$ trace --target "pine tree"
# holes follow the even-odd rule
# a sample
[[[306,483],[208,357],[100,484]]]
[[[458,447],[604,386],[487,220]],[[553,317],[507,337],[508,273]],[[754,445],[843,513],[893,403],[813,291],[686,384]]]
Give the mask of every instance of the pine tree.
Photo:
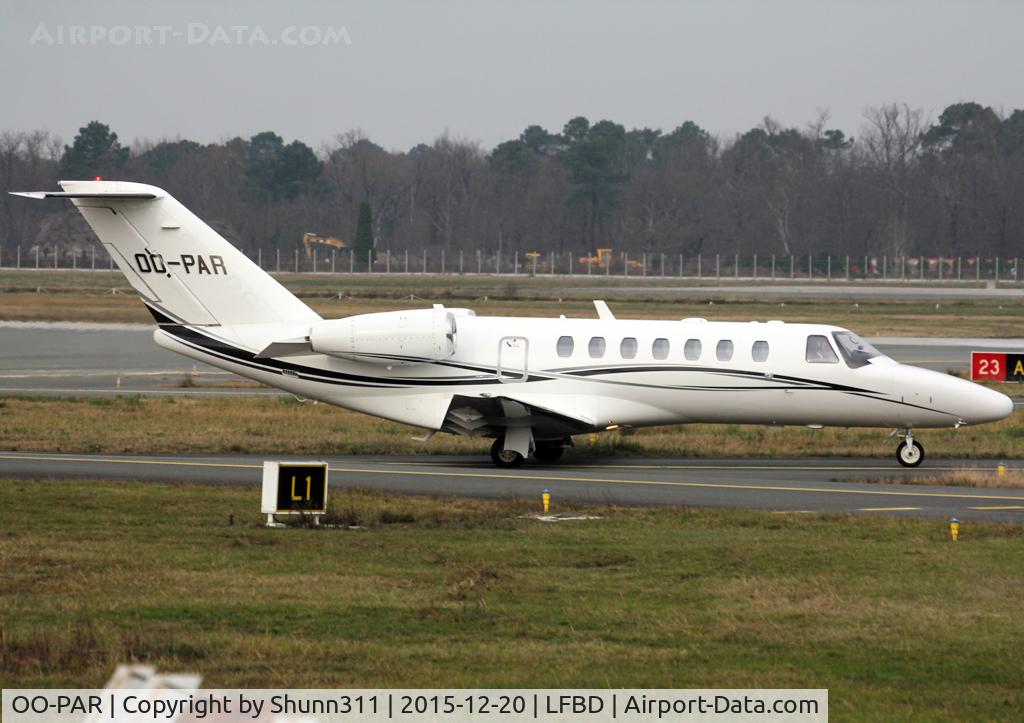
[[[371,209],[369,203],[363,201],[359,207],[358,219],[355,240],[352,253],[356,254],[356,261],[355,266],[359,268],[366,264],[366,271],[371,270],[370,266],[376,257],[373,234]]]

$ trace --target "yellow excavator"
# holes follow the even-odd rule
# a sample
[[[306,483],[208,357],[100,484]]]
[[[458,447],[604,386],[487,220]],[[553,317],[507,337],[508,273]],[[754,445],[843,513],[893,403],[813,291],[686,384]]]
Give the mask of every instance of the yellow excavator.
[[[348,243],[338,238],[321,236],[317,234],[307,232],[303,236],[303,242],[308,259],[312,257],[312,250],[314,245],[320,245],[329,246],[340,250],[349,248]]]

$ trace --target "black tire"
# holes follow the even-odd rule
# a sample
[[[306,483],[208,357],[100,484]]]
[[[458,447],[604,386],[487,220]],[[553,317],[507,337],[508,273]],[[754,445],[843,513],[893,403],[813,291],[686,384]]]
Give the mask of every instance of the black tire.
[[[491,457],[494,464],[499,468],[517,468],[523,465],[525,460],[523,455],[514,450],[505,450],[503,447],[504,443],[504,439],[500,437],[496,439],[491,448]]]
[[[923,446],[915,440],[911,443],[903,442],[897,447],[896,453],[897,459],[902,466],[907,467],[918,467],[923,461],[925,456]]]
[[[533,455],[535,459],[541,462],[554,462],[561,458],[566,448],[561,444],[550,445],[546,444],[544,445],[538,445],[535,449]]]

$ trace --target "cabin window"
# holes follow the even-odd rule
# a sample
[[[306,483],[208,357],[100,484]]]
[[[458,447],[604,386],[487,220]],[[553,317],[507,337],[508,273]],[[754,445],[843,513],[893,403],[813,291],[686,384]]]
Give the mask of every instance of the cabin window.
[[[670,347],[669,339],[663,338],[658,338],[653,341],[652,348],[652,354],[655,360],[663,360],[668,358]]]
[[[806,352],[806,361],[812,363],[838,363],[838,358],[827,337],[823,335],[811,335],[807,337]]]
[[[767,362],[769,355],[769,345],[767,341],[759,340],[754,342],[751,350],[752,360],[755,362]]]
[[[623,338],[620,344],[620,354],[623,359],[632,359],[636,357],[638,349],[638,343],[636,338],[629,337],[627,338]]]
[[[734,343],[730,340],[721,340],[717,343],[716,350],[716,356],[719,361],[727,362],[731,360],[734,352]]]
[[[570,336],[560,336],[556,345],[556,351],[558,356],[564,358],[570,357],[572,355],[574,348],[574,339]]]
[[[691,361],[698,361],[702,352],[702,342],[698,339],[687,339],[684,345],[684,355],[686,360]]]
[[[600,358],[604,356],[606,347],[606,340],[602,337],[592,337],[589,342],[588,347],[588,353],[591,358]]]

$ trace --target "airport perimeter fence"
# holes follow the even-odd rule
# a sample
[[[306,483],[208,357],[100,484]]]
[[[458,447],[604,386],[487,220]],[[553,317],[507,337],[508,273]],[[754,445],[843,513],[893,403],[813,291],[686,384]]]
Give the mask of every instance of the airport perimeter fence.
[[[379,250],[362,259],[349,250],[313,251],[309,254],[297,249],[259,249],[246,255],[263,269],[271,273],[500,275],[505,276],[572,276],[732,281],[812,281],[817,282],[865,280],[889,282],[984,282],[1017,283],[1024,280],[1017,257],[973,256],[946,257],[857,255],[768,255],[710,254],[691,255],[659,253],[584,255],[568,252],[507,252],[423,250]],[[93,246],[77,252],[33,249],[24,252],[20,247],[0,249],[0,269],[55,269],[106,271],[115,269],[112,260],[103,247]]]

